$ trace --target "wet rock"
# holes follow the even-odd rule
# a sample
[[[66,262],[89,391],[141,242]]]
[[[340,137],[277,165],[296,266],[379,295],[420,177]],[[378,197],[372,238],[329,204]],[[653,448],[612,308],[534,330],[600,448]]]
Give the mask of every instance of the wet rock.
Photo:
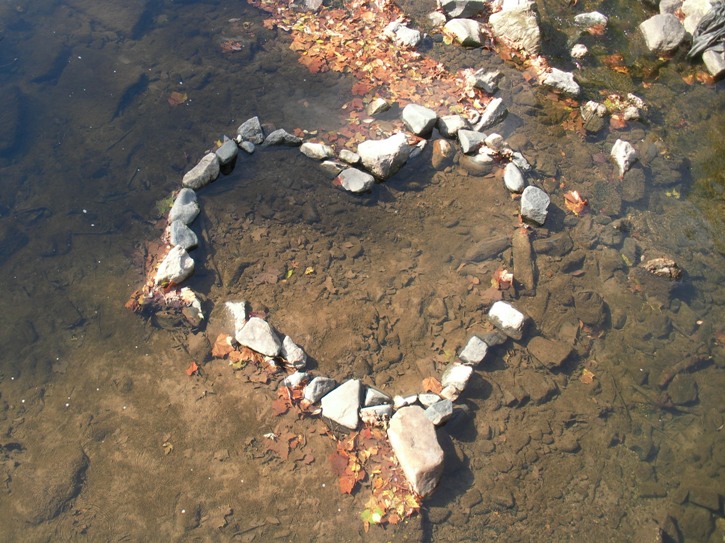
[[[347,164],[332,160],[326,160],[320,163],[320,168],[326,173],[333,177],[337,176],[349,166]]]
[[[218,176],[220,172],[220,164],[218,156],[214,153],[209,153],[201,159],[197,165],[184,175],[182,182],[183,186],[194,190],[198,190],[215,180]]]
[[[467,77],[467,83],[475,88],[478,88],[491,95],[495,94],[498,89],[498,84],[502,76],[501,72],[497,71],[485,71],[484,69],[480,69]]]
[[[511,162],[517,166],[522,172],[527,172],[531,171],[532,167],[531,165],[523,155],[520,151],[514,151],[511,156]]]
[[[454,401],[464,390],[473,371],[473,367],[462,364],[454,363],[448,366],[441,377],[441,382],[443,389],[440,394],[444,398]]]
[[[464,260],[468,262],[481,262],[492,259],[498,256],[510,246],[511,241],[508,236],[498,236],[483,240],[472,245],[465,253]]]
[[[437,394],[431,393],[422,393],[418,395],[418,401],[423,407],[427,408],[436,403],[441,401],[442,398]]]
[[[456,18],[448,21],[445,25],[443,30],[444,34],[451,36],[462,46],[475,47],[482,45],[480,26],[477,21],[470,19]]]
[[[449,399],[444,399],[429,406],[424,412],[425,416],[436,426],[440,426],[449,420],[453,414],[453,404]]]
[[[444,168],[451,164],[454,156],[455,156],[455,150],[453,146],[449,141],[442,139],[438,139],[433,142],[431,162],[432,166],[436,169],[439,170]]]
[[[560,438],[556,442],[556,447],[559,451],[569,453],[577,453],[580,449],[580,445],[577,439],[574,435],[570,433],[566,433]]]
[[[460,157],[459,163],[470,175],[477,176],[484,176],[488,175],[492,172],[495,165],[496,164],[493,158],[487,154],[478,153],[474,156],[464,155]]]
[[[529,401],[535,405],[541,405],[553,399],[559,392],[558,385],[547,376],[542,373],[536,372],[531,372],[526,374],[520,379],[520,383],[525,393],[519,400],[519,402],[523,401],[528,396]]]
[[[232,163],[237,156],[239,149],[237,143],[233,140],[229,139],[225,139],[224,143],[215,151],[221,165],[223,166]]]
[[[315,404],[324,396],[336,388],[337,382],[333,379],[327,377],[317,376],[309,383],[308,383],[303,392],[304,399],[311,404]]]
[[[526,186],[524,176],[517,166],[512,163],[508,163],[504,170],[504,182],[506,187],[510,192],[521,193]]]
[[[563,232],[548,237],[534,240],[532,244],[534,250],[537,255],[540,254],[561,257],[566,255],[573,249],[573,241],[567,232]]]
[[[575,293],[574,298],[576,316],[586,325],[596,328],[601,326],[606,321],[606,306],[602,297],[594,291],[580,291]]]
[[[648,261],[643,264],[643,268],[655,276],[671,280],[679,280],[682,276],[682,271],[676,262],[668,258],[656,258]]]
[[[622,188],[621,195],[622,201],[632,203],[639,201],[645,196],[645,176],[644,171],[640,168],[634,168],[625,173],[622,179],[621,188]]]
[[[527,52],[532,55],[539,54],[541,39],[536,13],[532,10],[528,2],[521,5],[492,14],[489,19],[491,30],[495,38]]]
[[[702,542],[707,541],[714,529],[713,515],[706,509],[695,506],[686,506],[681,514],[677,518],[677,523],[683,536],[685,542],[693,541]]]
[[[549,87],[556,92],[573,97],[578,97],[581,91],[580,86],[576,82],[572,73],[570,72],[565,72],[556,68],[552,68],[550,72],[548,72],[542,81],[542,85]]]
[[[604,127],[604,117],[607,113],[607,109],[604,105],[594,101],[587,101],[580,109],[584,123],[585,130],[591,133],[596,133]]]
[[[489,347],[493,347],[504,344],[508,340],[508,336],[498,330],[495,329],[491,331],[481,335],[480,337]]]
[[[416,47],[422,39],[420,31],[408,27],[398,21],[392,21],[384,30],[384,35],[393,41],[397,45],[405,47]]]
[[[651,17],[640,24],[639,28],[644,37],[647,46],[649,50],[657,54],[663,54],[668,53],[674,50],[682,44],[686,37],[686,31],[684,27],[677,17],[671,14],[658,14]]]
[[[392,404],[392,398],[387,394],[373,387],[368,386],[366,388],[364,400],[364,406],[367,407],[378,405],[387,404]]]
[[[457,133],[462,152],[465,154],[476,154],[483,144],[486,137],[486,134],[477,131],[464,129],[460,129]]]
[[[716,50],[714,47],[705,51],[702,55],[702,59],[705,66],[709,73],[715,78],[719,78],[725,71],[725,52]]]
[[[264,133],[259,118],[255,116],[249,119],[240,125],[237,130],[238,139],[240,140],[240,143],[244,141],[257,145],[264,143]]]
[[[641,251],[639,246],[637,242],[631,237],[627,237],[624,241],[621,252],[621,256],[625,264],[629,267],[635,266],[639,263]]]
[[[688,502],[709,510],[716,514],[720,512],[721,495],[717,490],[701,486],[694,486],[689,489]]]
[[[364,424],[376,424],[380,422],[389,420],[393,414],[393,408],[390,404],[373,405],[360,409],[360,418]]]
[[[277,335],[268,322],[259,317],[251,317],[242,328],[240,332],[235,338],[238,343],[266,356],[275,357],[279,355],[281,350],[282,344]]]
[[[504,139],[501,135],[496,133],[492,133],[485,138],[484,143],[488,148],[496,152],[500,152],[506,148],[506,144]]]
[[[466,345],[459,355],[459,358],[465,363],[474,365],[478,364],[484,360],[489,346],[480,338],[474,335],[468,341]]]
[[[239,148],[244,151],[248,154],[253,154],[255,150],[255,145],[252,143],[248,141],[241,141],[243,142],[239,143]]]
[[[169,213],[168,220],[169,223],[178,220],[187,225],[191,224],[200,212],[200,208],[195,191],[189,188],[184,188],[179,191],[176,197]]]
[[[179,246],[175,246],[168,253],[159,266],[155,275],[155,284],[158,285],[169,283],[179,284],[189,277],[194,272],[194,261],[183,247]]]
[[[433,423],[426,416],[423,409],[417,406],[408,406],[397,411],[390,421],[388,435],[392,447],[405,475],[415,492],[424,497],[430,494],[438,483],[444,467],[444,453],[438,441]]]
[[[546,219],[548,212],[547,210],[550,203],[550,198],[547,193],[535,186],[529,186],[524,189],[521,198],[520,211],[523,218],[533,222],[538,225],[543,225]]]
[[[488,317],[491,323],[507,335],[515,339],[521,339],[526,318],[523,314],[507,302],[501,301],[496,301],[489,310]]]
[[[639,457],[640,460],[644,462],[651,460],[655,456],[657,449],[652,439],[652,429],[649,425],[644,427],[635,427],[633,432],[626,435],[625,442],[626,446]]]
[[[473,16],[483,11],[486,7],[486,0],[439,0],[438,4],[450,18],[467,17]]]
[[[371,189],[375,183],[375,178],[371,175],[355,168],[347,168],[339,174],[336,180],[342,188],[350,192],[357,193],[365,192]]]
[[[171,245],[183,247],[186,251],[198,246],[198,239],[196,235],[185,223],[180,220],[175,220],[169,224],[169,238]]]
[[[637,160],[637,155],[635,149],[629,142],[623,140],[617,139],[611,150],[610,155],[615,162],[619,170],[620,179],[622,179],[624,175],[629,169],[633,163]]]
[[[596,11],[591,12],[579,14],[574,17],[574,22],[576,26],[583,28],[590,28],[594,26],[606,27],[608,22],[608,18],[604,15]]]
[[[439,131],[444,137],[455,138],[459,130],[469,128],[469,123],[462,115],[447,115],[438,118],[437,126]]]
[[[484,130],[501,122],[506,116],[508,111],[506,107],[504,106],[502,98],[496,98],[487,104],[486,108],[482,114],[480,120],[476,123],[475,130],[480,131]]]
[[[351,430],[356,429],[359,423],[359,413],[361,397],[361,384],[359,380],[349,380],[344,383],[326,395],[321,400],[322,412],[322,416],[333,421],[342,426]]]
[[[289,364],[290,364],[298,370],[306,368],[307,356],[303,349],[296,344],[289,336],[285,335],[283,339],[280,351],[280,356]]]
[[[531,339],[527,346],[528,351],[544,365],[551,369],[558,368],[562,365],[572,352],[571,346],[561,342],[545,338],[540,335]]]
[[[667,389],[667,394],[674,405],[689,405],[697,403],[699,397],[697,384],[692,375],[679,373],[671,381]]]
[[[382,179],[386,179],[398,171],[407,160],[412,148],[407,142],[407,136],[403,133],[398,133],[383,140],[368,140],[359,144],[357,151],[361,158],[363,165],[375,176]]]
[[[339,158],[344,162],[351,165],[357,165],[360,161],[360,156],[356,153],[347,149],[342,149],[339,154]]]
[[[525,291],[531,293],[535,292],[535,274],[533,256],[531,242],[528,231],[522,228],[518,228],[515,232],[512,238],[512,245],[513,269],[514,281]]]
[[[684,0],[681,5],[681,9],[685,17],[683,24],[686,31],[692,34],[695,30],[700,21],[710,10],[714,4],[716,0]]]
[[[0,112],[0,155],[9,154],[18,147],[22,126],[22,115],[24,98],[19,88],[15,86],[5,87],[3,91],[3,106]],[[0,41],[2,38],[2,34],[0,34]]]
[[[374,116],[384,112],[390,109],[390,104],[383,98],[378,97],[374,99],[367,105],[366,109],[366,113],[371,116]]]
[[[401,117],[404,124],[411,132],[419,136],[428,136],[438,121],[438,115],[432,110],[426,107],[416,104],[407,104],[403,110]]]
[[[306,156],[314,159],[323,160],[334,156],[334,152],[331,146],[322,143],[314,142],[304,142],[300,147],[300,151]]]
[[[574,59],[581,59],[585,57],[588,53],[588,48],[583,44],[578,43],[573,45],[570,51],[570,56]]]
[[[270,133],[264,140],[263,145],[268,146],[279,145],[298,146],[302,144],[302,139],[299,137],[289,133],[285,130],[280,128]]]

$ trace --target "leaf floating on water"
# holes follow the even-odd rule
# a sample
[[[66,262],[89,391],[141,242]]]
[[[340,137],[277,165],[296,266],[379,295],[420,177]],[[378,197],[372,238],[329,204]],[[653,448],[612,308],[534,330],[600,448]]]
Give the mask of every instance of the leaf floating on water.
[[[167,100],[169,105],[173,107],[180,105],[187,101],[188,97],[187,93],[181,93],[177,91],[173,91]]]
[[[197,362],[192,361],[188,368],[186,369],[186,373],[188,376],[192,376],[198,372],[199,368],[199,366],[195,363]]]
[[[593,381],[595,376],[594,373],[589,370],[585,368],[582,373],[582,376],[580,377],[580,381],[585,384],[591,384]]]

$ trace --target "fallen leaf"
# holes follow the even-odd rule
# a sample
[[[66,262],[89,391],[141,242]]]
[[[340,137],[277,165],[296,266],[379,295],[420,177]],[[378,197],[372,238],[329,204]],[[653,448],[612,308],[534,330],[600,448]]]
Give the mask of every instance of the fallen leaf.
[[[181,93],[177,91],[173,91],[170,95],[167,100],[168,104],[172,107],[174,107],[182,104],[188,99],[188,95],[185,93]]]
[[[425,392],[431,392],[436,394],[440,393],[443,387],[439,380],[432,376],[424,379],[422,383],[422,387]]]
[[[570,191],[564,194],[564,199],[565,207],[577,216],[579,216],[584,210],[588,204],[587,200],[582,198],[577,191]]]
[[[188,368],[186,370],[186,375],[191,376],[197,373],[199,369],[199,366],[195,363],[197,362],[192,361]]]
[[[589,370],[585,368],[582,373],[581,378],[580,376],[580,381],[585,384],[591,384],[593,381],[595,376],[594,373]]]
[[[211,355],[216,358],[225,358],[235,350],[231,344],[232,337],[228,335],[223,333],[219,334],[213,346]]]

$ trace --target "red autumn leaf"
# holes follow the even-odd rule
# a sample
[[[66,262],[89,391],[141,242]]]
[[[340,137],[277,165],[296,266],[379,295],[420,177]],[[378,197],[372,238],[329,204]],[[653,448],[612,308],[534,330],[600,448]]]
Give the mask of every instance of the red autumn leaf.
[[[199,369],[199,366],[195,363],[197,362],[192,361],[188,368],[186,370],[186,375],[191,376],[197,373]]]
[[[339,482],[340,492],[347,494],[351,494],[357,482],[356,478],[354,474],[345,474],[339,478]]]
[[[340,477],[344,474],[347,468],[348,462],[348,458],[342,454],[338,451],[336,451],[329,456],[329,460],[332,468],[333,473],[337,476]]]
[[[351,91],[353,95],[363,96],[369,92],[371,88],[370,84],[364,81],[357,81],[352,87]]]
[[[288,412],[290,407],[289,403],[282,398],[278,398],[272,402],[272,408],[276,416],[280,416]]]

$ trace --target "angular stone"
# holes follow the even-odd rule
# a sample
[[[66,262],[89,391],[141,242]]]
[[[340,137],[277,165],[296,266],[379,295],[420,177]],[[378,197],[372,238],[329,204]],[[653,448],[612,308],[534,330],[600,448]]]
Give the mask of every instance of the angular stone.
[[[469,339],[466,345],[459,355],[459,357],[464,363],[473,364],[477,364],[483,361],[487,353],[488,345],[477,336],[473,335]]]
[[[572,347],[561,342],[548,339],[541,336],[536,336],[530,340],[527,346],[529,353],[539,360],[543,364],[549,368],[559,368],[571,353]]]
[[[441,401],[441,397],[437,394],[431,393],[422,393],[418,395],[418,401],[423,407],[427,408],[436,403]]]
[[[218,158],[221,165],[226,165],[230,163],[237,157],[239,148],[236,142],[230,139],[226,139],[222,145],[215,152]]]
[[[514,232],[512,239],[512,253],[514,281],[524,292],[533,293],[535,286],[535,278],[531,239],[527,230],[520,228]]]
[[[416,403],[418,399],[418,394],[409,395],[405,396],[397,395],[393,398],[393,403],[394,409],[398,410],[400,408],[412,405]]]
[[[384,404],[392,404],[392,398],[388,395],[381,391],[373,387],[368,386],[365,391],[364,406],[367,407]]]
[[[539,225],[543,225],[546,219],[548,212],[547,210],[550,203],[550,198],[547,193],[535,186],[529,186],[524,189],[521,198],[521,206],[520,208],[522,217],[531,221]]]
[[[187,225],[191,224],[200,212],[200,208],[195,191],[189,188],[182,188],[179,192],[169,213],[168,220],[169,223],[179,220]]]
[[[416,47],[421,40],[421,35],[420,31],[408,27],[398,21],[392,21],[384,30],[384,35],[400,46],[407,47]]]
[[[390,421],[388,435],[392,447],[407,479],[415,492],[424,497],[430,494],[437,484],[443,472],[444,454],[437,438],[434,425],[426,416],[423,409],[417,406],[408,406],[397,411]]]
[[[383,98],[379,97],[374,99],[367,105],[366,109],[366,113],[371,116],[377,115],[390,109],[390,104]]]
[[[476,123],[475,130],[480,131],[484,130],[502,121],[508,112],[507,108],[504,106],[502,98],[495,98],[487,105],[478,123]]]
[[[281,343],[277,335],[267,321],[259,317],[251,317],[235,337],[238,343],[266,356],[275,357],[279,355],[281,350]]]
[[[571,72],[565,72],[556,68],[552,68],[550,72],[548,72],[542,81],[542,85],[550,87],[553,90],[562,94],[573,97],[577,97],[580,93],[581,89]]]
[[[451,36],[462,46],[475,47],[482,45],[480,26],[477,21],[471,19],[452,19],[446,23],[443,30],[444,34]]]
[[[393,409],[391,405],[387,404],[383,404],[379,405],[370,406],[360,409],[360,417],[364,424],[376,424],[380,422],[389,420],[393,413]]]
[[[506,146],[504,138],[500,134],[492,133],[485,138],[484,143],[487,147],[497,152],[502,151]]]
[[[243,141],[246,141],[256,145],[263,143],[264,139],[264,134],[259,118],[255,116],[255,117],[249,119],[240,125],[237,130],[238,137]]]
[[[639,28],[643,35],[647,46],[652,52],[659,54],[669,53],[679,47],[685,39],[687,34],[685,28],[676,16],[671,14],[658,14],[651,17],[640,24]]]
[[[522,172],[528,172],[532,170],[532,167],[525,157],[518,151],[514,151],[511,156],[511,162],[515,164]]]
[[[460,157],[459,165],[463,167],[470,175],[479,176],[485,176],[491,173],[493,170],[495,163],[494,159],[490,155],[483,153],[479,149],[479,153],[474,156],[465,155],[465,154]]]
[[[337,176],[346,169],[348,165],[337,161],[331,160],[326,160],[320,163],[320,168],[325,172],[329,174],[333,177]]]
[[[433,143],[432,147],[433,147],[431,159],[431,163],[434,168],[439,170],[444,168],[451,163],[455,154],[455,150],[452,144],[448,140],[440,139],[436,139]]]
[[[220,172],[220,164],[219,159],[215,153],[209,153],[201,159],[197,165],[184,175],[182,182],[183,186],[194,190],[198,190],[215,180],[218,176]]]
[[[166,283],[179,284],[189,277],[194,271],[194,261],[183,247],[179,246],[175,246],[169,252],[163,260],[156,272],[154,281],[157,286]]]
[[[375,178],[371,175],[355,168],[347,168],[340,173],[336,180],[336,181],[341,187],[350,192],[357,193],[365,192],[371,189],[375,183]]]
[[[473,371],[473,367],[466,365],[457,363],[453,363],[448,366],[441,377],[441,383],[444,388],[449,387],[453,387],[459,394],[463,392]]]
[[[506,42],[533,55],[537,55],[540,49],[541,37],[536,14],[533,10],[529,9],[527,3],[522,5],[495,13],[490,16],[489,21],[493,35],[498,39]]]
[[[486,9],[486,0],[439,0],[439,5],[450,18],[470,17],[480,13]]]
[[[460,129],[465,129],[469,127],[468,121],[462,115],[448,115],[438,118],[437,126],[440,133],[445,137],[454,138]]]
[[[449,420],[453,414],[453,404],[451,400],[447,399],[444,399],[435,403],[427,408],[424,412],[425,416],[436,426],[440,426]]]
[[[637,154],[635,149],[629,142],[618,139],[614,144],[611,150],[610,155],[617,165],[619,170],[619,175],[621,179],[634,162],[637,160]]]
[[[255,150],[255,146],[252,142],[248,141],[243,141],[239,144],[239,148],[243,150],[248,154],[253,154]]]
[[[469,76],[467,78],[467,83],[474,87],[482,90],[489,94],[494,94],[498,89],[498,83],[502,76],[501,72],[497,71],[486,71],[483,69],[479,69]]]
[[[385,179],[391,176],[398,171],[407,160],[412,148],[407,142],[407,136],[401,132],[382,140],[368,140],[359,144],[357,151],[361,158],[363,164],[372,174],[381,179]]]
[[[518,167],[512,163],[508,163],[504,170],[504,182],[506,187],[510,192],[521,193],[526,186],[525,179]]]
[[[496,301],[489,310],[488,317],[491,323],[507,335],[515,339],[521,339],[526,318],[523,314],[507,302],[501,301]]]
[[[426,136],[432,131],[438,119],[437,114],[432,110],[426,107],[416,104],[409,104],[403,109],[401,117],[405,125],[410,131],[419,136]]]
[[[332,157],[334,156],[334,152],[331,146],[322,143],[312,142],[304,142],[300,147],[300,151],[308,157],[321,160]]]
[[[282,346],[280,352],[281,357],[298,370],[304,369],[306,366],[307,356],[303,349],[294,343],[294,342],[289,336],[285,335],[282,342]]]
[[[322,411],[322,416],[331,420],[342,426],[351,430],[356,429],[359,423],[359,416],[361,389],[361,382],[358,380],[349,380],[344,383],[323,397],[321,401]]]
[[[270,133],[265,139],[263,143],[265,146],[280,145],[296,146],[301,145],[302,139],[299,137],[289,133],[285,130],[280,128]]]
[[[485,141],[486,134],[472,130],[462,129],[458,131],[458,137],[461,147],[464,154],[476,154]]]
[[[334,379],[318,376],[313,379],[305,388],[303,393],[304,399],[312,404],[316,403],[327,394],[336,388],[337,383]]]
[[[198,238],[194,232],[183,222],[180,220],[174,220],[169,226],[169,238],[171,246],[180,246],[187,250],[187,251],[198,246]]]
[[[360,156],[356,153],[347,149],[342,149],[339,154],[339,158],[344,162],[351,165],[356,165],[361,161]]]
[[[283,382],[284,386],[291,388],[298,387],[307,382],[309,378],[309,373],[297,371],[284,378]]]
[[[702,55],[702,60],[710,74],[715,78],[719,78],[725,71],[725,52],[715,50],[717,49],[712,48],[705,51]]]
[[[227,301],[224,306],[228,316],[231,321],[231,328],[234,330],[232,335],[236,338],[241,332],[248,319],[248,307],[246,301],[237,302]]]
[[[681,5],[681,9],[685,16],[684,22],[683,22],[685,30],[691,34],[695,31],[697,26],[705,15],[711,10],[716,0],[684,0]]]

